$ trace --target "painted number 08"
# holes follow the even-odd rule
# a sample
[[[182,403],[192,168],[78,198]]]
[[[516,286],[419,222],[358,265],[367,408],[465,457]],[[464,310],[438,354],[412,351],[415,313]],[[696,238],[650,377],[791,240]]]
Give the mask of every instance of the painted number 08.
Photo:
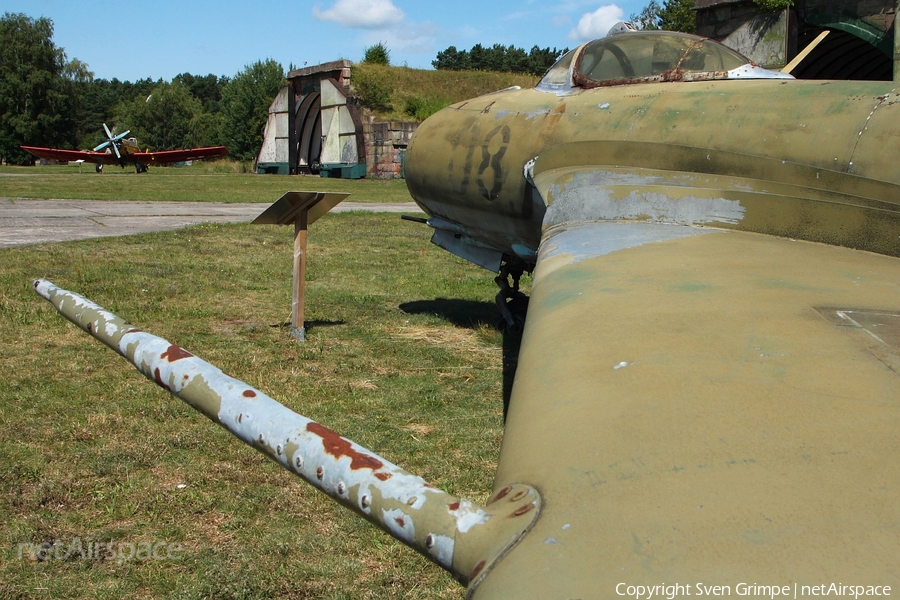
[[[506,124],[495,128],[487,134],[482,145],[482,160],[478,168],[477,185],[482,196],[491,202],[499,196],[502,187],[502,175],[501,162],[510,141],[510,128]],[[492,154],[489,147],[494,138],[500,135],[500,147]],[[493,173],[491,178],[485,176],[489,167]],[[488,182],[492,184],[489,190],[487,186]]]

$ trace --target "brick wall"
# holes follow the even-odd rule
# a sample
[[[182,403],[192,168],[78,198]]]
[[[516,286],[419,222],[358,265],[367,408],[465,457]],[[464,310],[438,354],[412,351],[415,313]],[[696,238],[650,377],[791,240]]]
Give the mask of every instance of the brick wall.
[[[378,122],[370,121],[363,124],[363,133],[365,141],[366,153],[367,177],[378,179],[401,178],[403,158],[410,139],[417,126],[416,122]]]

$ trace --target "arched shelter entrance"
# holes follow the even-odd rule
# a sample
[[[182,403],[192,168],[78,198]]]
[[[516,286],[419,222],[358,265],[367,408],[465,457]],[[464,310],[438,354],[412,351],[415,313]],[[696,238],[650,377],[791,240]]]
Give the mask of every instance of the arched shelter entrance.
[[[334,174],[338,176],[363,177],[366,173],[366,157],[362,123],[357,106],[350,96],[351,63],[346,59],[291,71],[288,75],[289,84],[279,92],[269,109],[269,117],[257,163],[257,171],[263,173],[306,174]]]

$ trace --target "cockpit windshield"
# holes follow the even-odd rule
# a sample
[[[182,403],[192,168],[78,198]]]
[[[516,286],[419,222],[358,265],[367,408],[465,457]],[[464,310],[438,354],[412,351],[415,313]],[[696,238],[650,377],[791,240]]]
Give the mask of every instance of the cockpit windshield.
[[[788,75],[760,68],[738,53],[713,40],[682,33],[663,31],[628,31],[590,42],[564,55],[546,74],[537,88],[552,91],[576,88],[588,88],[660,81],[690,81],[715,79],[762,78],[792,78]]]
[[[541,80],[540,85],[558,87],[570,87],[570,71],[573,58],[579,49],[575,48],[564,55],[550,68]]]

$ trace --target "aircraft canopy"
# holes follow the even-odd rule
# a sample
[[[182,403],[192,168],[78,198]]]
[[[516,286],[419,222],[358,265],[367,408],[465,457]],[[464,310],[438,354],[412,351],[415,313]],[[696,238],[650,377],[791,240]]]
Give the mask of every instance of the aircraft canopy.
[[[587,88],[659,81],[688,81],[718,79],[790,77],[789,75],[762,69],[737,52],[713,40],[683,33],[664,31],[627,31],[589,42],[564,55],[547,73],[539,84],[537,89],[558,90],[574,88]]]

